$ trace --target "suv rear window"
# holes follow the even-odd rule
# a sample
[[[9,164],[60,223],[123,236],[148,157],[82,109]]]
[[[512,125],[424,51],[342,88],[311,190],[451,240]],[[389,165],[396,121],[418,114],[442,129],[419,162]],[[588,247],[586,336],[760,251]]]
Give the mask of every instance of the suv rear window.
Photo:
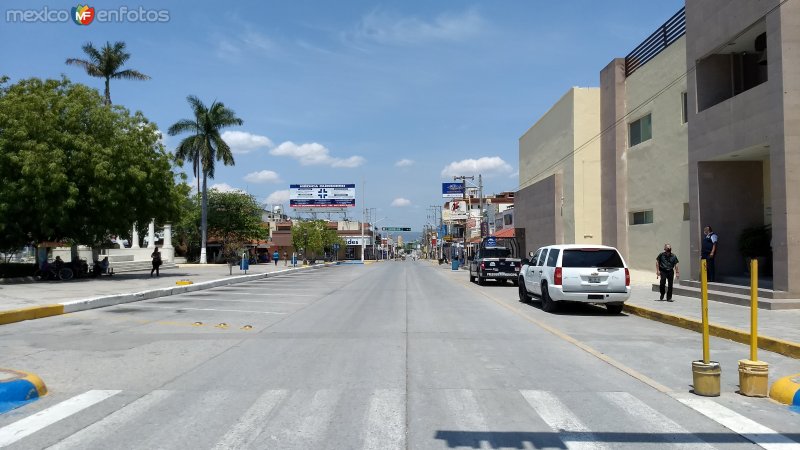
[[[562,262],[562,267],[593,267],[616,268],[624,268],[622,260],[618,252],[612,249],[569,249],[564,251]]]
[[[507,258],[511,256],[511,252],[510,249],[503,247],[492,247],[483,249],[482,254],[482,258]]]

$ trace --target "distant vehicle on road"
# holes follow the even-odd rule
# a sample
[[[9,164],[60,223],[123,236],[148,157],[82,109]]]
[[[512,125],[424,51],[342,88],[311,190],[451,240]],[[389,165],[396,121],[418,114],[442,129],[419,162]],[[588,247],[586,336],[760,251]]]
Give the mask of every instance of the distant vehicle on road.
[[[511,280],[514,285],[518,285],[518,277],[522,264],[522,260],[514,255],[513,246],[494,237],[486,237],[482,242],[474,258],[469,259],[469,273],[471,282],[477,280],[479,285],[483,285],[486,279],[493,279],[498,281]]]
[[[630,297],[630,272],[624,260],[616,248],[607,246],[595,245],[568,244],[547,246],[529,254],[530,258],[524,261],[518,280],[520,301],[529,302],[532,296],[540,297],[543,311],[552,312],[558,308],[558,302],[566,301],[604,304],[609,313],[619,314],[622,310],[624,302]]]

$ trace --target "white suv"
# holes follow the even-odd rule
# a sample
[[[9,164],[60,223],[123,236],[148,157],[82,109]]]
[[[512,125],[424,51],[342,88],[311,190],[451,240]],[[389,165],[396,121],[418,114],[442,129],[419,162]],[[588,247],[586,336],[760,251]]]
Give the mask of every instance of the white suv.
[[[559,301],[567,301],[605,304],[610,313],[621,313],[624,302],[630,297],[630,272],[623,258],[613,246],[570,244],[568,245],[549,245],[529,254],[531,260],[524,260],[519,277],[519,297],[521,302],[528,302],[532,295],[540,297],[543,311],[552,312],[557,309]]]

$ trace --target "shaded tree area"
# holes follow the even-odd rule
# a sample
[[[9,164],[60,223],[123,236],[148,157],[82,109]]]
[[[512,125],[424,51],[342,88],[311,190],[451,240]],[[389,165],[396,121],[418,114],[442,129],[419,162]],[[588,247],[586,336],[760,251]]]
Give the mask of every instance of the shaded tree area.
[[[323,220],[307,220],[305,221],[296,221],[292,228],[292,244],[296,251],[302,253],[304,260],[309,260],[314,261],[321,253],[332,252],[334,244],[344,245],[343,239],[338,236],[337,230],[328,227],[328,222]]]

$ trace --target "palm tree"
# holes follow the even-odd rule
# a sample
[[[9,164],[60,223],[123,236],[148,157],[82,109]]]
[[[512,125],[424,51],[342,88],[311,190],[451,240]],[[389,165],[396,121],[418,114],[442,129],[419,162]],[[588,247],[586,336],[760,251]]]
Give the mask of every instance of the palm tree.
[[[201,253],[200,260],[201,264],[206,264],[207,220],[207,178],[214,179],[215,169],[215,162],[220,160],[226,165],[234,165],[234,160],[230,147],[221,137],[220,130],[226,127],[243,124],[242,120],[236,116],[233,111],[225,107],[223,103],[215,101],[209,107],[205,106],[201,100],[194,96],[188,96],[187,100],[191,107],[194,115],[194,119],[182,119],[172,125],[168,130],[168,134],[173,136],[186,132],[192,133],[180,142],[176,150],[176,157],[193,162],[195,173],[202,172],[201,230]]]
[[[88,60],[73,58],[66,59],[66,64],[79,66],[84,68],[88,75],[105,79],[105,105],[111,105],[110,90],[110,79],[124,79],[147,80],[151,77],[132,69],[119,70],[125,63],[130,58],[130,54],[124,51],[126,44],[123,42],[116,42],[112,45],[109,41],[100,50],[96,49],[90,42],[82,46],[84,53],[88,56]]]

